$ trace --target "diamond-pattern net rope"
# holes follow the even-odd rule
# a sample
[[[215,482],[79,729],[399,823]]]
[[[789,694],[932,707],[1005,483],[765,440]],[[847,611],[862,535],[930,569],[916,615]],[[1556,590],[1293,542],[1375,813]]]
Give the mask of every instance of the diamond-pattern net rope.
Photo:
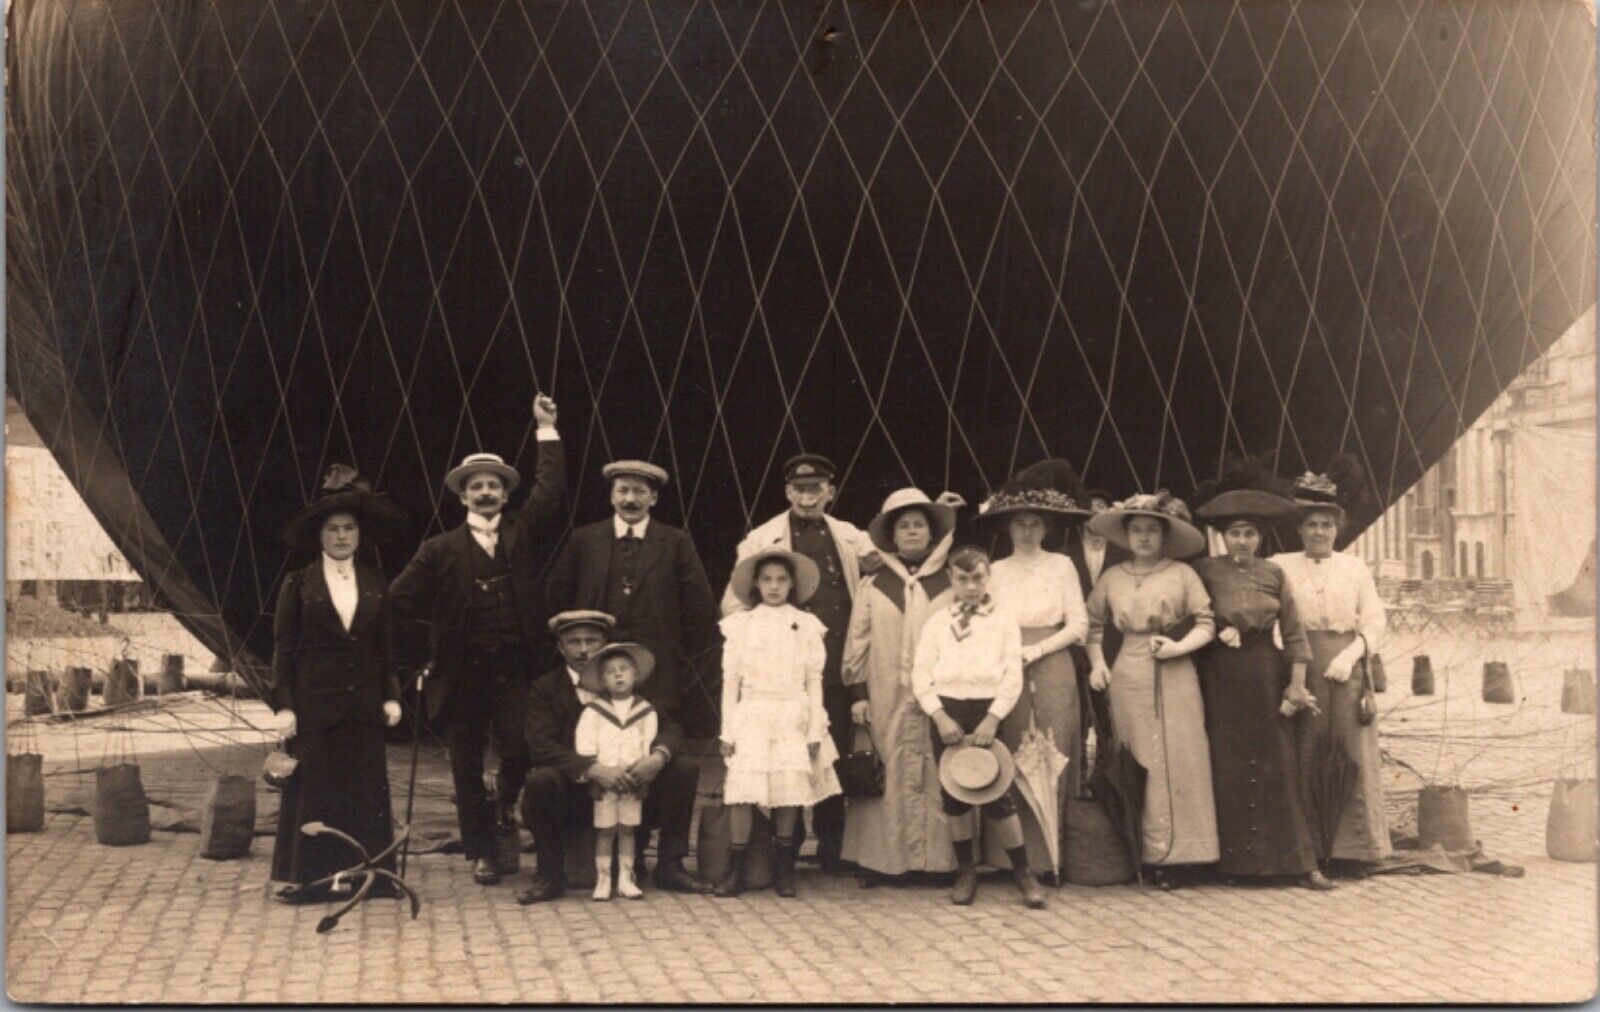
[[[1372,478],[1363,523],[1407,488],[1519,371],[1594,302],[1593,11],[1578,2],[1098,2],[1090,0],[883,3],[775,0],[597,0],[593,2],[19,2],[11,5],[7,186],[12,389],[133,561],[212,638],[265,651],[274,589],[287,563],[274,533],[333,460],[352,460],[419,516],[414,536],[459,522],[438,478],[463,453],[489,448],[532,462],[531,394],[551,391],[561,403],[577,523],[604,515],[598,465],[616,455],[648,455],[674,473],[662,514],[693,529],[716,580],[744,527],[780,507],[778,463],[801,448],[829,453],[842,466],[839,512],[864,523],[887,490],[905,484],[977,494],[1044,454],[1069,457],[1096,485],[1186,491],[1216,471],[1224,451],[1271,452],[1285,474],[1352,451]]]

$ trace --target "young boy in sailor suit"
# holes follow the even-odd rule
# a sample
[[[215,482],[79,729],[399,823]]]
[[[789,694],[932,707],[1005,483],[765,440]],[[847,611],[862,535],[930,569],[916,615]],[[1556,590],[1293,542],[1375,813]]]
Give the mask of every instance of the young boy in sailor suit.
[[[658,717],[652,705],[635,694],[635,687],[647,678],[653,666],[653,657],[647,648],[637,644],[619,643],[606,646],[586,663],[579,685],[599,697],[586,704],[575,729],[575,753],[594,757],[599,764],[625,769],[648,755],[658,729]],[[616,843],[617,893],[634,900],[643,896],[634,879],[635,831],[642,819],[644,786],[630,793],[594,786],[595,857],[598,880],[592,897],[599,902],[610,899],[612,892],[612,843]]]

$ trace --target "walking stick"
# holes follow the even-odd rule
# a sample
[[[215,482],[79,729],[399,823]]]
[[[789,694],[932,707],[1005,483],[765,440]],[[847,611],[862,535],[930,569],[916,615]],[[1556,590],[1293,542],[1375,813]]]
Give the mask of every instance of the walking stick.
[[[406,807],[404,841],[400,854],[399,868],[401,879],[405,877],[410,843],[420,744],[423,718],[422,714],[425,707],[425,683],[431,671],[432,666],[431,662],[419,669],[417,680],[417,702],[413,717],[413,745],[411,753],[407,803]]]

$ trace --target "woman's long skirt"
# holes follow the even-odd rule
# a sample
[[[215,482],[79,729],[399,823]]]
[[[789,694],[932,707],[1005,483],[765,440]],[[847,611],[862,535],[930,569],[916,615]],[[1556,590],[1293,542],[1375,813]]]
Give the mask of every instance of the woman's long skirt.
[[[1303,874],[1317,868],[1309,825],[1301,804],[1293,720],[1278,713],[1289,678],[1289,668],[1269,632],[1245,635],[1237,649],[1216,642],[1196,654],[1203,693],[1221,854],[1219,872],[1239,876]]]
[[[1323,676],[1331,660],[1357,638],[1353,632],[1307,631],[1313,656],[1308,668],[1307,685],[1316,698],[1322,713],[1317,717],[1304,710],[1295,719],[1302,803],[1320,856],[1338,859],[1373,861],[1393,854],[1383,802],[1382,774],[1377,725],[1361,726],[1356,714],[1362,686],[1355,676],[1343,683],[1330,682]],[[1344,748],[1361,772],[1338,819],[1330,854],[1324,850],[1319,831],[1323,819],[1332,818],[1331,813],[1318,812],[1312,804],[1311,781],[1322,774],[1311,761],[1319,739],[1327,735]]]
[[[282,793],[271,875],[274,881],[305,884],[358,864],[360,859],[348,845],[328,835],[312,837],[299,832],[304,824],[317,820],[354,837],[374,856],[393,842],[393,828],[382,726],[345,720],[335,727],[295,737],[292,752],[300,760],[294,777]],[[395,870],[392,856],[382,866]]]
[[[1127,745],[1148,772],[1142,827],[1142,863],[1160,865],[1207,863],[1218,860],[1219,850],[1209,749],[1205,728],[1204,706],[1194,665],[1188,656],[1157,663],[1150,650],[1151,635],[1128,633],[1113,667],[1109,691],[1114,742]]]
[[[999,739],[1015,753],[1032,716],[1039,730],[1052,734],[1057,749],[1069,760],[1056,789],[1057,835],[1057,854],[1062,854],[1065,803],[1082,761],[1081,715],[1075,667],[1067,648],[1041,657],[1024,669],[1024,690],[1017,703],[1000,727]],[[1036,873],[1057,872],[1050,858],[1043,827],[1031,808],[1024,803],[1018,805],[1030,867]],[[995,833],[985,833],[984,861],[994,867],[1008,868],[1010,863]],[[1036,643],[1056,633],[1060,627],[1023,628],[1022,639],[1025,646]]]

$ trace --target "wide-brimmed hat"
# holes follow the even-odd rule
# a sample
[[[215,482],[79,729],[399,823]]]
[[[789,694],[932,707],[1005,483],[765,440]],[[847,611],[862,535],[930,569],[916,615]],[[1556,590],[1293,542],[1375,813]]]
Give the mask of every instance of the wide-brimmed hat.
[[[592,626],[608,634],[616,626],[616,619],[611,615],[603,611],[587,609],[579,609],[560,612],[549,619],[547,625],[551,632],[558,637],[568,629],[579,626]]]
[[[607,482],[613,482],[616,478],[625,476],[641,478],[658,491],[669,482],[669,474],[665,469],[646,461],[634,459],[612,461],[602,467],[602,474]]]
[[[455,494],[460,495],[468,478],[474,474],[487,472],[499,476],[504,484],[508,496],[520,483],[520,476],[517,470],[506,463],[500,455],[486,452],[478,452],[466,456],[459,465],[448,472],[444,480],[446,487]]]
[[[1005,794],[1015,780],[1015,766],[1011,752],[1001,740],[995,739],[985,748],[966,742],[946,748],[939,760],[939,776],[944,790],[957,800],[973,805],[982,805],[998,799]]]
[[[1345,517],[1345,509],[1339,502],[1339,487],[1325,474],[1318,474],[1308,471],[1295,481],[1293,506],[1297,507],[1298,515],[1302,518],[1310,513],[1323,511],[1333,513],[1338,524],[1343,524]]]
[[[759,596],[754,585],[756,575],[763,562],[772,559],[783,559],[788,561],[795,579],[797,603],[803,603],[814,594],[820,584],[820,572],[814,561],[803,554],[777,547],[770,547],[741,560],[736,565],[730,578],[730,588],[737,598],[747,604],[755,604]]]
[[[1196,514],[1218,530],[1224,530],[1237,520],[1247,520],[1268,526],[1295,517],[1299,513],[1294,502],[1274,494],[1254,489],[1233,489],[1219,494],[1197,509]]]
[[[1206,538],[1193,524],[1186,504],[1163,490],[1153,494],[1137,494],[1113,504],[1111,508],[1090,518],[1087,524],[1089,530],[1124,548],[1130,548],[1126,527],[1127,519],[1134,516],[1150,516],[1166,521],[1167,534],[1163,541],[1163,554],[1170,558],[1188,558],[1205,552],[1208,546]]]
[[[892,534],[892,528],[899,514],[907,509],[916,508],[923,510],[929,518],[932,529],[930,544],[936,545],[955,528],[956,513],[953,507],[932,501],[925,493],[913,487],[907,487],[893,492],[885,499],[879,514],[869,523],[868,532],[873,543],[882,552],[893,555],[896,551]]]
[[[601,675],[602,665],[607,658],[619,654],[626,654],[632,659],[637,671],[635,683],[636,688],[647,680],[654,669],[655,661],[653,653],[642,644],[627,642],[607,644],[594,654],[586,663],[580,675],[579,686],[598,695],[606,695]]]
[[[373,492],[368,481],[352,466],[334,463],[327,471],[317,497],[290,518],[282,528],[281,537],[286,544],[296,547],[318,547],[321,526],[327,517],[340,512],[350,512],[363,527],[393,528],[405,523],[406,513],[386,496]]]
[[[1043,488],[1022,482],[1008,482],[995,491],[990,497],[979,505],[977,521],[991,521],[1021,513],[1035,513],[1047,519],[1054,518],[1062,520],[1080,521],[1090,517],[1091,511],[1081,506],[1069,494],[1048,488]]]

